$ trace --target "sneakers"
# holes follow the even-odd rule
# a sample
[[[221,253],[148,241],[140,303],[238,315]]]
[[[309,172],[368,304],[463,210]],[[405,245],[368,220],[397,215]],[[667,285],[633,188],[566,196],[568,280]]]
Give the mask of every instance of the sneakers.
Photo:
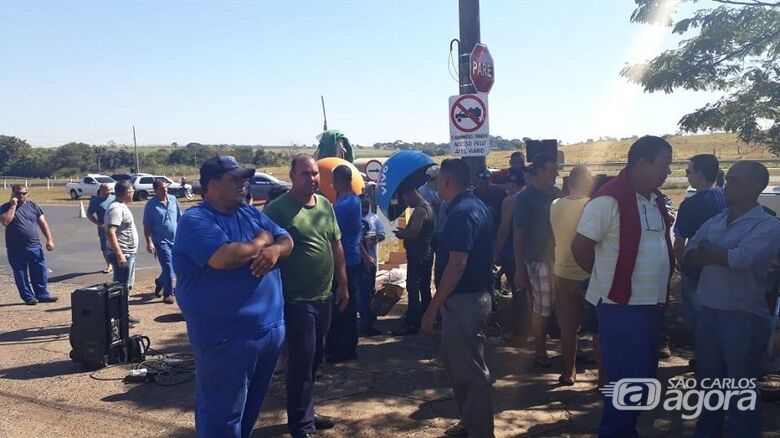
[[[315,418],[314,421],[316,430],[324,430],[333,428],[335,425],[334,419],[330,417],[322,415],[315,414]]]
[[[175,302],[174,298],[172,295],[168,295],[163,298],[163,302],[166,304],[174,304]]]
[[[466,428],[462,424],[462,422],[458,422],[458,423],[450,427],[445,430],[444,435],[448,437],[466,437],[468,436]]]
[[[33,299],[26,301],[23,302],[27,305],[36,305],[38,302],[38,300],[34,298]]]
[[[43,298],[40,298],[36,301],[43,303],[53,303],[58,301],[60,297],[48,295],[50,296],[48,296]]]

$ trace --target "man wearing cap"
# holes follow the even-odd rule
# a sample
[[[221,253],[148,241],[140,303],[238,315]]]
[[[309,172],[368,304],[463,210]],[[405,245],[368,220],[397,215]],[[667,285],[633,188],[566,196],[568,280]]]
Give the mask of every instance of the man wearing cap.
[[[106,211],[111,204],[115,201],[113,190],[108,183],[103,183],[98,190],[97,194],[90,199],[87,211],[87,218],[96,225],[99,239],[101,252],[106,263],[106,268],[102,271],[106,274],[112,272],[113,268],[108,258],[108,249],[106,231],[103,223]]]
[[[256,209],[244,203],[245,182],[254,175],[255,170],[240,167],[233,156],[217,156],[206,161],[199,170],[204,202],[184,212],[178,227],[173,250],[173,262],[178,281],[177,299],[184,315],[196,363],[196,401],[195,412],[196,434],[200,437],[224,436],[237,437],[250,437],[272,376],[285,335],[281,278],[276,261],[289,255],[294,244],[286,231]]]
[[[516,196],[513,215],[513,242],[515,262],[515,276],[514,287],[518,289],[517,294],[522,296],[530,290],[534,299],[531,321],[532,332],[535,339],[535,364],[545,367],[550,365],[546,343],[548,319],[552,312],[554,300],[554,278],[553,273],[554,251],[554,238],[549,215],[550,206],[555,197],[555,185],[558,174],[558,165],[556,157],[547,153],[541,153],[534,158],[531,170],[532,178],[529,186]]]
[[[487,169],[483,169],[476,174],[477,182],[474,193],[488,208],[492,216],[494,225],[494,229],[498,229],[500,223],[501,217],[502,202],[506,196],[506,191],[498,186],[491,184],[491,172]]]
[[[21,298],[28,305],[34,305],[40,302],[45,303],[56,302],[59,298],[51,295],[47,289],[48,283],[44,254],[38,233],[38,227],[42,231],[47,240],[46,247],[47,251],[53,251],[55,246],[50,229],[42,210],[37,203],[27,199],[28,189],[25,184],[12,184],[11,189],[12,195],[9,201],[0,207],[0,221],[5,227],[5,240],[9,264],[12,268],[15,282]]]
[[[319,190],[320,176],[316,161],[310,155],[299,155],[292,159],[289,175],[292,185],[291,190],[266,206],[264,212],[277,223],[289,231],[295,243],[295,247],[289,257],[280,262],[285,303],[284,315],[286,326],[288,357],[286,375],[287,416],[289,431],[293,438],[307,437],[319,430],[333,427],[333,420],[315,414],[313,396],[316,375],[324,357],[325,338],[330,326],[332,311],[344,311],[349,301],[344,251],[341,242],[341,234],[332,205],[327,198],[315,193]],[[338,286],[334,297],[331,290],[335,276]],[[333,300],[338,304],[337,310],[332,307]]]
[[[156,196],[149,200],[145,206],[143,220],[144,232],[148,252],[155,255],[161,267],[161,274],[155,281],[155,293],[158,297],[162,295],[164,304],[174,304],[172,253],[172,248],[178,224],[182,214],[177,198],[168,193],[168,182],[161,178],[156,178],[153,182],[153,189]]]

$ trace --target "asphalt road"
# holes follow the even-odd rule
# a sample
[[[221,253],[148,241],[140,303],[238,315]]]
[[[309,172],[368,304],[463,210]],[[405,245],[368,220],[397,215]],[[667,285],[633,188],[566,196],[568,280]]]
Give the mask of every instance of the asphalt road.
[[[81,284],[96,284],[111,280],[111,275],[100,272],[105,268],[105,263],[100,253],[99,243],[96,226],[86,218],[78,218],[79,209],[78,205],[41,205],[45,216],[51,228],[56,247],[54,252],[46,252],[46,265],[52,271],[48,274],[52,282],[67,280]],[[142,221],[143,205],[130,206],[135,219],[140,241],[136,272],[136,278],[140,280],[156,277],[159,273],[159,266],[153,256],[145,251]],[[5,248],[5,238],[2,242],[3,251],[0,252],[0,265],[10,271]],[[46,244],[41,234],[42,244]]]

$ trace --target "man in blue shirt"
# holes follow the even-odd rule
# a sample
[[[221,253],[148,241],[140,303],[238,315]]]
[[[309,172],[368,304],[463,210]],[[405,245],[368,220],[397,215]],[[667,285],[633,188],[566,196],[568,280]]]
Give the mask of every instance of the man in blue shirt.
[[[358,295],[358,306],[360,315],[359,328],[360,336],[373,336],[381,333],[372,325],[375,321],[371,305],[376,289],[376,276],[378,261],[378,254],[377,250],[378,244],[386,239],[384,225],[380,219],[371,209],[371,201],[364,193],[361,197],[362,226],[363,230],[364,261],[363,265],[365,280]]]
[[[461,421],[446,431],[447,436],[493,437],[493,411],[492,390],[489,373],[484,357],[486,339],[485,331],[491,307],[491,292],[493,284],[492,260],[494,236],[493,221],[488,209],[472,192],[468,191],[470,172],[468,165],[462,159],[447,159],[441,164],[438,179],[439,195],[448,203],[446,223],[442,231],[435,264],[436,278],[436,292],[422,319],[421,327],[424,333],[433,334],[433,326],[437,313],[441,310],[441,343],[444,365],[453,387]]]
[[[38,233],[38,227],[42,231],[47,241],[46,246],[47,251],[53,251],[55,246],[49,226],[40,207],[35,203],[27,199],[28,188],[21,184],[11,185],[12,195],[9,202],[0,206],[0,222],[6,227],[5,236],[8,260],[13,272],[15,282],[21,298],[27,305],[34,305],[40,302],[45,303],[58,301],[58,297],[52,296],[47,289],[48,278],[44,255]]]
[[[115,196],[112,194],[113,190],[108,183],[102,183],[97,194],[90,199],[87,211],[87,218],[97,226],[98,235],[99,239],[101,252],[106,262],[106,267],[102,273],[111,273],[113,268],[108,258],[108,248],[106,230],[104,226],[104,217],[109,205],[115,201]]]
[[[696,300],[695,295],[701,270],[701,266],[687,266],[682,264],[682,257],[686,242],[693,237],[704,222],[723,211],[726,207],[725,197],[722,189],[715,184],[721,174],[717,158],[711,154],[701,154],[690,158],[686,172],[688,183],[697,191],[694,195],[684,200],[680,206],[673,229],[675,238],[674,247],[675,256],[682,273],[681,280],[681,296],[684,315],[691,330],[694,331],[696,326],[696,316],[699,306]]]
[[[178,280],[178,302],[184,316],[196,363],[196,401],[195,412],[196,432],[199,437],[250,437],[272,376],[285,335],[281,278],[276,262],[290,254],[294,243],[288,234],[262,213],[244,203],[244,183],[255,173],[254,169],[241,168],[232,156],[217,156],[206,161],[199,170],[204,202],[186,211],[179,224],[173,250],[173,264]]]
[[[341,241],[345,257],[349,298],[346,308],[342,310],[337,309],[338,305],[334,302],[333,314],[326,342],[326,361],[333,363],[349,361],[357,358],[358,329],[357,324],[357,296],[365,281],[364,271],[362,265],[364,249],[361,244],[362,234],[362,226],[361,203],[359,197],[351,191],[352,183],[352,171],[348,166],[342,165],[335,168],[333,172],[333,186],[337,193],[337,199],[333,206],[338,225],[341,231]],[[334,280],[334,294],[338,287],[337,281]]]
[[[765,212],[756,199],[768,184],[769,174],[765,166],[755,161],[739,161],[730,168],[726,177],[725,194],[729,207],[703,224],[687,246],[684,255],[684,264],[702,268],[696,296],[701,306],[697,317],[695,350],[697,360],[695,370],[697,379],[732,379],[736,382],[751,378],[754,385],[762,372],[762,360],[772,328],[765,293],[768,288],[767,275],[771,262],[780,249],[780,221]],[[742,392],[753,392],[756,402],[755,409],[741,410],[735,399],[728,406],[729,436],[758,437],[761,433],[760,395],[754,386]],[[725,413],[724,409],[710,410],[705,408],[698,420],[695,435],[703,437],[721,436]]]
[[[155,294],[159,297],[162,291],[163,302],[167,304],[174,304],[172,249],[178,223],[182,214],[176,197],[168,194],[168,182],[163,179],[155,179],[152,184],[156,196],[150,199],[145,206],[143,220],[144,232],[148,252],[155,255],[161,267],[161,274],[155,281]]]

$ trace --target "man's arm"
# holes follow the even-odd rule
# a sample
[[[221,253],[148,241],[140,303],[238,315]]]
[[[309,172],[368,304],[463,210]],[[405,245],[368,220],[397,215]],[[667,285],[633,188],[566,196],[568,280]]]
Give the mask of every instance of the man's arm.
[[[578,233],[574,237],[570,247],[575,261],[585,272],[591,274],[595,260],[595,246],[597,242]]]
[[[51,231],[47,221],[46,220],[44,215],[40,215],[37,221],[38,224],[47,241],[46,247],[48,251],[53,251],[55,248],[55,246]]]
[[[375,215],[376,233],[376,237],[375,235],[376,242],[381,242],[385,240],[386,236],[385,229],[383,224],[381,220],[376,216]]]
[[[467,265],[469,254],[466,252],[451,251],[449,254],[448,262],[444,270],[435,293],[423,317],[421,325],[422,331],[428,334],[433,334],[433,323],[439,310],[450,296],[461,279]]]
[[[516,268],[514,282],[515,282],[514,287],[518,290],[528,289],[530,287],[525,260],[523,239],[524,235],[524,228],[515,226],[513,240],[513,251],[515,260]]]
[[[18,200],[16,198],[12,197],[10,201],[9,207],[0,217],[0,222],[3,226],[7,226],[12,222],[14,218]]]
[[[207,263],[211,268],[219,270],[231,270],[247,264],[259,255],[264,248],[274,243],[273,236],[265,230],[261,230],[256,237],[247,242],[233,242],[222,245],[217,251],[212,254]]]
[[[675,259],[677,267],[681,268],[683,263],[683,259],[685,247],[687,240],[686,238],[680,237],[675,237],[673,245],[673,252]]]
[[[335,240],[330,242],[334,257],[334,273],[338,286],[336,293],[336,302],[339,306],[340,311],[343,311],[347,306],[349,298],[345,259],[343,248],[340,240]]]
[[[408,224],[403,230],[399,230],[395,232],[396,236],[400,239],[415,239],[420,233],[426,212],[422,208],[416,207],[413,211]]]
[[[87,214],[87,219],[91,222],[98,226],[102,226],[102,225],[98,220],[94,211],[88,211]]]
[[[118,227],[113,225],[106,225],[106,233],[107,241],[109,248],[113,251],[117,258],[117,264],[121,267],[127,267],[127,261],[119,246],[116,231]]]
[[[502,202],[501,218],[494,248],[494,261],[498,261],[499,256],[508,238],[512,223],[513,210],[512,205],[512,197],[506,197]]]
[[[151,253],[149,254],[154,254],[156,250],[151,238],[151,228],[148,224],[144,224],[143,229],[144,227],[144,234],[146,242],[147,248],[147,252]]]
[[[294,244],[293,240],[288,233],[277,236],[272,244],[261,249],[257,257],[252,262],[250,269],[254,275],[258,277],[263,275],[269,271],[275,266],[279,259],[287,258],[293,250]]]

